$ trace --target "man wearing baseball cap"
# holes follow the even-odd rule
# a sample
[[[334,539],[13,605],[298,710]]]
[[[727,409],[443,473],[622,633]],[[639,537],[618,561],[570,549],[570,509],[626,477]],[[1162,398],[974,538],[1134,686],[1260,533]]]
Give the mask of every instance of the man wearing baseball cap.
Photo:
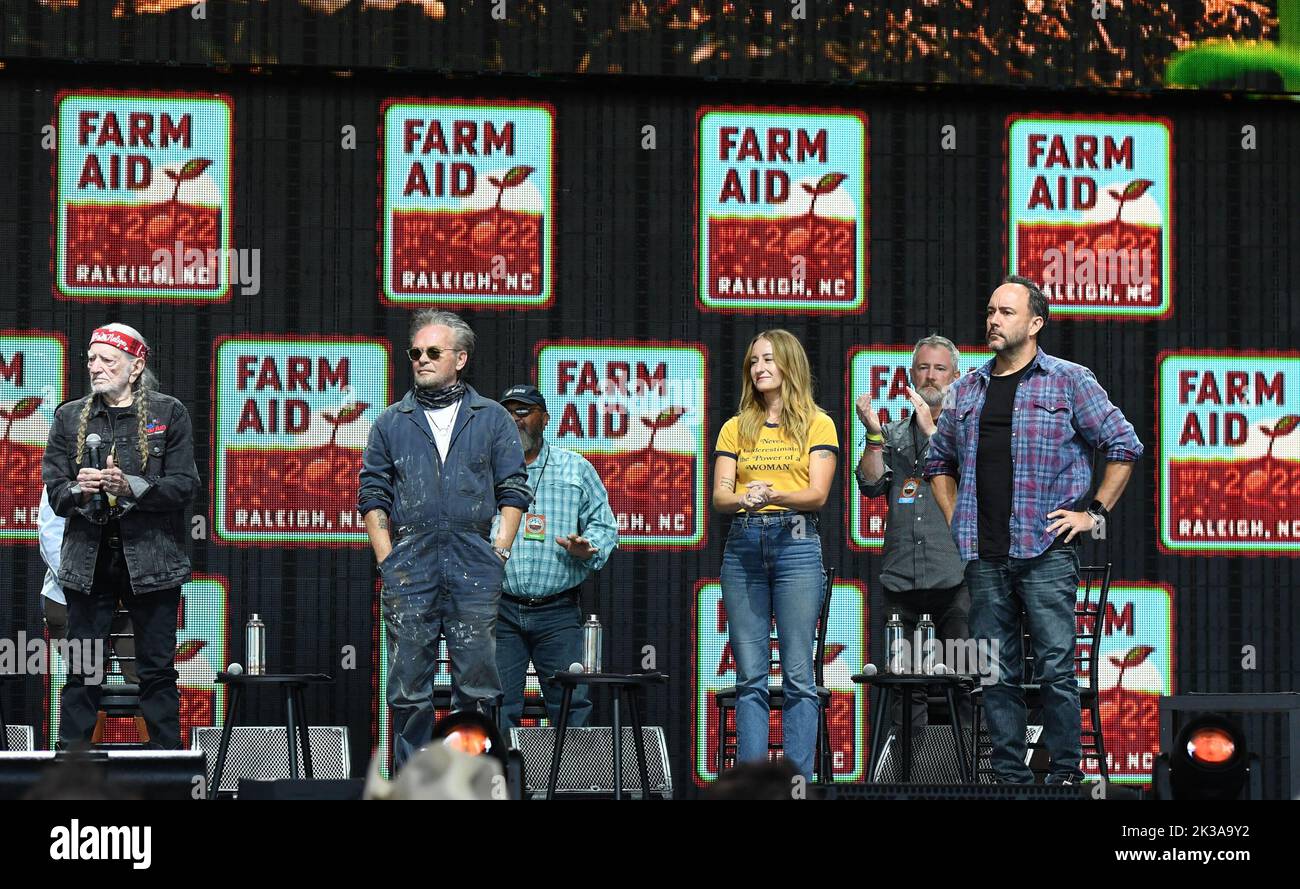
[[[129,610],[134,630],[141,709],[153,748],[180,749],[179,702],[174,661],[180,588],[190,577],[190,561],[185,549],[189,535],[188,506],[199,489],[189,414],[179,400],[156,391],[156,378],[145,368],[150,349],[137,330],[122,324],[108,324],[93,331],[86,357],[92,393],[57,408],[43,457],[42,477],[53,512],[66,518],[57,577],[67,596],[67,638],[95,640],[101,651],[120,601]],[[59,737],[61,747],[89,742],[95,725],[102,685],[86,683],[85,671],[70,670],[62,696]]]
[[[601,568],[618,545],[618,527],[605,488],[593,465],[578,453],[549,445],[542,434],[549,420],[544,396],[532,385],[522,384],[509,387],[499,399],[516,423],[523,447],[533,499],[517,532],[506,573],[497,626],[497,657],[503,692],[502,729],[520,724],[526,671],[530,659],[539,675],[550,720],[557,722],[563,689],[550,678],[582,659],[582,616],[578,592],[583,581]],[[578,687],[572,698],[569,725],[585,726],[592,706],[585,686]]]

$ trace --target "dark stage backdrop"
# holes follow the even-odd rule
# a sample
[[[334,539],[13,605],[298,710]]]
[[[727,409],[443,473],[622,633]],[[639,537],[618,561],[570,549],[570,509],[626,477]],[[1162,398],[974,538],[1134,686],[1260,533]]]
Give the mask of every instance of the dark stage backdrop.
[[[1100,676],[1114,773],[1135,782],[1149,770],[1160,693],[1294,690],[1299,613],[1291,593],[1300,541],[1300,374],[1290,282],[1297,276],[1299,123],[1287,104],[1066,97],[1062,94],[825,90],[596,78],[572,85],[500,78],[450,81],[417,75],[213,74],[13,66],[0,80],[0,140],[8,168],[0,180],[0,402],[5,456],[0,498],[0,555],[9,584],[0,611],[0,634],[39,633],[42,566],[34,539],[38,462],[54,404],[87,391],[82,355],[91,329],[111,319],[136,325],[152,343],[162,387],[190,407],[205,490],[193,507],[195,582],[187,587],[179,656],[187,727],[219,718],[213,673],[242,657],[242,625],[252,611],[267,619],[272,669],[332,672],[335,685],[308,693],[314,721],[349,726],[357,774],[387,736],[373,560],[352,505],[359,452],[372,419],[410,385],[402,349],[412,308],[435,303],[462,311],[480,337],[468,380],[491,397],[518,380],[536,380],[551,400],[550,440],[585,452],[600,468],[623,526],[623,545],[585,594],[606,625],[612,669],[661,668],[673,681],[649,700],[649,722],[665,726],[679,788],[714,776],[708,692],[731,681],[717,581],[726,521],[706,511],[712,441],[738,400],[742,350],[756,330],[780,325],[800,335],[812,358],[819,400],[838,425],[845,458],[822,519],[825,564],[838,568],[828,670],[839,778],[862,778],[866,712],[848,676],[878,656],[880,511],[859,500],[848,473],[863,441],[851,400],[869,389],[893,417],[907,404],[898,389],[914,340],[938,330],[962,345],[967,369],[979,362],[984,301],[1010,264],[1052,281],[1055,310],[1042,344],[1049,352],[1092,367],[1148,449],[1103,541],[1083,544],[1084,563],[1112,561],[1116,578]],[[39,675],[4,688],[6,712],[49,738],[57,702]],[[1265,755],[1281,751],[1279,729],[1253,720],[1249,739]],[[278,704],[261,701],[257,721],[279,722]]]

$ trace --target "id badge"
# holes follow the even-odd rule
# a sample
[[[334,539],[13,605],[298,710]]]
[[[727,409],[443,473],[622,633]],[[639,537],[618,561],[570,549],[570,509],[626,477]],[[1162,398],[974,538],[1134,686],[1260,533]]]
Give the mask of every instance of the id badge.
[[[526,513],[524,520],[524,538],[528,540],[545,540],[546,534],[546,519],[544,514]]]
[[[920,487],[921,481],[920,479],[909,477],[904,482],[897,501],[900,504],[912,504]]]

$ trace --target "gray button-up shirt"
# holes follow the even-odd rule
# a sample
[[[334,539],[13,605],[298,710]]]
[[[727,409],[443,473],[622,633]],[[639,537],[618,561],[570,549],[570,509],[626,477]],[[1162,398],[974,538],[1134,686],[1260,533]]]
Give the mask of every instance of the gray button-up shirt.
[[[874,483],[867,483],[859,470],[855,473],[859,489],[864,497],[876,498],[887,494],[889,498],[881,576],[881,583],[886,590],[897,593],[915,590],[944,589],[958,586],[964,580],[964,564],[960,558],[948,524],[932,494],[930,483],[922,478],[927,441],[919,429],[913,433],[913,417],[908,417],[884,425],[884,474]],[[898,503],[908,478],[919,481],[911,503]],[[916,442],[921,442],[922,454],[917,454]]]

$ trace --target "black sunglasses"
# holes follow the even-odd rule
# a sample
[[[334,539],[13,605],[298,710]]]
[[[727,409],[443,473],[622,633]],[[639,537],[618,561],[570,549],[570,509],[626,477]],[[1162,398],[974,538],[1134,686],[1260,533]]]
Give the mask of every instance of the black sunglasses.
[[[432,361],[436,362],[440,360],[444,352],[458,352],[462,350],[446,350],[436,347],[428,347],[423,350],[415,347],[407,349],[406,353],[411,361],[415,362],[419,360],[422,354],[426,355]]]
[[[541,409],[539,405],[530,405],[528,406],[522,406],[511,409],[508,409],[510,413],[521,418],[528,416]]]

